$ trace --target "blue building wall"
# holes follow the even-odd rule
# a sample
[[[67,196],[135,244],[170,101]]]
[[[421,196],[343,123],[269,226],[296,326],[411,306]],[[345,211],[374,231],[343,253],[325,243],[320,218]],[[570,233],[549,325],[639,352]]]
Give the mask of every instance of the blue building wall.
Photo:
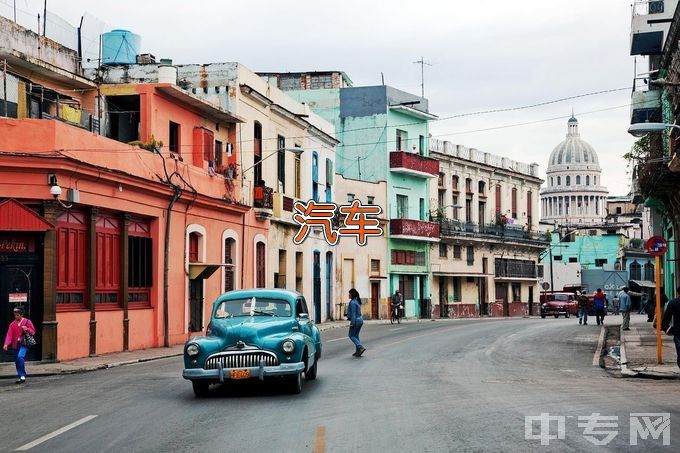
[[[554,262],[561,262],[566,263],[570,262],[570,258],[581,264],[582,269],[596,269],[604,266],[597,266],[596,260],[605,259],[607,264],[604,267],[612,269],[616,263],[623,245],[623,239],[621,235],[610,235],[592,236],[586,235],[580,236],[576,236],[574,242],[568,242],[560,241],[557,235],[553,234],[551,242],[552,252]],[[546,254],[542,260],[543,263],[549,263],[550,254]],[[554,258],[561,257],[561,260]]]

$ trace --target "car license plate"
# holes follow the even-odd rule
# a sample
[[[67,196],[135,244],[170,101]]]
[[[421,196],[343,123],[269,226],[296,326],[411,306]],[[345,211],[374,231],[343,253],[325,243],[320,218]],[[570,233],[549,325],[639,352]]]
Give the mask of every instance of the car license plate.
[[[230,370],[230,378],[233,379],[247,379],[251,377],[249,369],[236,369],[234,370]]]

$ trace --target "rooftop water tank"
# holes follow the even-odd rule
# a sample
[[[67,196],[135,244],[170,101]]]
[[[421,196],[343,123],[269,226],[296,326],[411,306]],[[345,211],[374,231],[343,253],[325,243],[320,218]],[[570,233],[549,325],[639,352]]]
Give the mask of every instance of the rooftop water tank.
[[[129,31],[120,29],[116,29],[106,33],[102,34],[102,64],[114,65],[117,64],[136,64],[136,57],[139,53],[141,40],[140,36]]]

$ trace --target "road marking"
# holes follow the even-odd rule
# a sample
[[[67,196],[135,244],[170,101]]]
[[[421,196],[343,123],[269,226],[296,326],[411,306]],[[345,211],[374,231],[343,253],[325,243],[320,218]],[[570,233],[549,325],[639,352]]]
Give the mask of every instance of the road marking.
[[[315,433],[315,442],[314,446],[313,453],[325,453],[325,439],[326,429],[323,425],[317,427]]]
[[[401,330],[407,328],[405,327],[398,327],[400,328],[396,328],[388,329],[391,331],[396,331]]]
[[[347,340],[349,338],[345,337],[341,337],[343,338],[339,338],[330,340],[325,340],[324,342],[328,343],[331,342],[339,341],[343,340]]]
[[[15,451],[25,451],[68,431],[97,417],[97,415],[89,415],[85,417],[72,423],[35,440],[16,449]]]
[[[598,345],[594,356],[592,365],[595,366],[599,366],[600,364],[600,360],[602,353],[603,343],[604,345],[605,330],[604,325],[601,329],[600,336],[599,335]]]

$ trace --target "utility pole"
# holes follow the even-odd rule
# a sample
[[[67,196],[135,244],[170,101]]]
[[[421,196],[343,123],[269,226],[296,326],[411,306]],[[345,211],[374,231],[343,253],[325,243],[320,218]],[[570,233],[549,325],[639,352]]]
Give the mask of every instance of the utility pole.
[[[8,118],[8,113],[7,92],[7,63],[6,58],[3,62],[3,94],[4,116]]]
[[[430,66],[432,66],[432,64],[428,62],[424,61],[424,57],[421,56],[421,59],[412,63],[416,64],[420,64],[421,66],[421,97],[425,98],[424,93],[424,67],[425,65]]]
[[[44,6],[43,25],[43,36],[46,36],[46,18],[47,4],[47,0],[44,0]]]

